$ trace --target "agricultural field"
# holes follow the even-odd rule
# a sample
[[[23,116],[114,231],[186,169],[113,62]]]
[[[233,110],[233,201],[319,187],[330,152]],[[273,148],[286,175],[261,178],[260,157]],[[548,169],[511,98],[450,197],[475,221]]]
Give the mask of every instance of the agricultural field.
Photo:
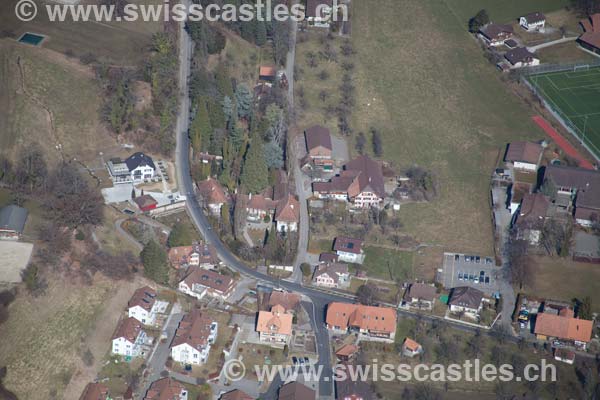
[[[365,247],[365,260],[361,269],[366,271],[368,277],[388,280],[393,282],[397,280],[404,281],[414,279],[413,258],[413,252],[395,250],[381,247],[371,246]]]
[[[521,16],[531,12],[540,11],[546,13],[562,9],[572,3],[568,0],[507,0],[500,2],[493,0],[480,0],[476,1],[468,0],[451,0],[453,1],[443,2],[455,16],[457,20],[461,21],[466,28],[466,22],[480,10],[485,8],[493,22],[506,23],[512,21],[516,21]]]
[[[584,68],[575,70],[531,75],[527,78],[531,84],[535,86],[538,91],[563,118],[566,122],[572,126],[577,133],[578,139],[583,141],[595,154],[600,159],[600,115],[598,111],[600,107],[600,68]]]
[[[382,132],[384,153],[381,158],[402,166],[418,165],[430,169],[440,184],[439,196],[431,202],[403,205],[399,213],[404,231],[419,241],[441,245],[446,248],[487,254],[491,253],[493,240],[489,204],[489,176],[493,168],[498,150],[508,142],[521,139],[537,139],[544,134],[531,122],[529,112],[509,91],[501,81],[497,72],[483,57],[479,46],[466,29],[466,21],[473,10],[446,3],[429,1],[421,2],[383,0],[374,5],[370,2],[353,2],[353,15],[361,15],[354,21],[352,39],[355,52],[356,76],[356,103],[352,124],[354,132],[368,132],[372,126]],[[429,21],[427,36],[423,35],[422,22]],[[516,5],[511,14],[521,14]]]

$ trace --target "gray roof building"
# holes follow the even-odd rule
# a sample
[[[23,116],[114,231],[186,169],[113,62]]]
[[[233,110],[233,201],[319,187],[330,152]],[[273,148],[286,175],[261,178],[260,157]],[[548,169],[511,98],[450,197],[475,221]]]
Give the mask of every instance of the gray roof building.
[[[24,208],[14,205],[10,205],[5,207],[0,210],[0,231],[4,231],[8,232],[21,234],[23,232],[28,215],[28,211]]]

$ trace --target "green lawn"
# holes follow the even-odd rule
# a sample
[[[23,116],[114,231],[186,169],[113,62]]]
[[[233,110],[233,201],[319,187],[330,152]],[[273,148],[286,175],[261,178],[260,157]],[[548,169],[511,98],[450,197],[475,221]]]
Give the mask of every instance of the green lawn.
[[[446,249],[491,253],[493,240],[489,204],[489,178],[500,150],[512,140],[544,138],[543,132],[531,122],[531,113],[507,88],[494,66],[485,60],[478,44],[466,30],[465,22],[456,16],[457,5],[451,2],[395,0],[353,2],[353,15],[361,17],[354,20],[352,38],[356,55],[356,105],[353,115],[353,131],[368,133],[371,126],[382,131],[384,146],[383,158],[402,168],[416,164],[432,170],[440,187],[438,196],[433,202],[403,205],[399,214],[405,232],[419,241],[443,245]],[[493,2],[474,3],[474,10]],[[430,21],[424,31],[422,21]],[[355,141],[351,138],[351,149]],[[498,9],[504,6],[498,2]]]
[[[600,158],[600,112],[600,67],[587,70],[569,71],[532,75],[528,79],[563,118],[573,126],[578,133],[579,137],[584,139],[587,145],[594,151],[596,156]]]
[[[545,13],[561,9],[571,4],[570,0],[505,0],[501,1],[495,0],[448,0],[444,2],[453,12],[466,26],[468,19],[475,15],[479,10],[484,9],[487,11],[491,19],[495,22],[503,23],[517,20],[522,15],[533,12],[540,11]]]
[[[413,252],[392,250],[390,249],[372,246],[365,247],[365,260],[362,268],[367,272],[368,277],[383,279],[394,281],[398,279],[406,280],[414,277],[413,265]]]

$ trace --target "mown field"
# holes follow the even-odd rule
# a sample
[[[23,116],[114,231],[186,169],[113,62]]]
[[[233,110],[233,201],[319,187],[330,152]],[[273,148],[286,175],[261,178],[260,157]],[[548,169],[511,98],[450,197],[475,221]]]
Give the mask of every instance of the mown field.
[[[400,166],[419,165],[432,170],[440,184],[439,197],[432,202],[403,206],[399,214],[406,232],[419,240],[443,245],[447,249],[470,251],[484,254],[492,252],[492,231],[489,204],[489,178],[499,149],[512,140],[541,138],[543,134],[532,124],[530,112],[506,89],[494,67],[483,58],[479,44],[466,32],[466,20],[473,11],[491,5],[490,10],[506,8],[504,19],[513,14],[518,15],[527,10],[516,1],[509,4],[490,2],[453,2],[392,0],[353,2],[354,21],[352,39],[355,49],[357,106],[353,114],[354,132],[368,132],[370,127],[376,127],[384,137],[384,158]],[[563,5],[549,1],[544,10]],[[425,32],[422,21],[429,21]]]

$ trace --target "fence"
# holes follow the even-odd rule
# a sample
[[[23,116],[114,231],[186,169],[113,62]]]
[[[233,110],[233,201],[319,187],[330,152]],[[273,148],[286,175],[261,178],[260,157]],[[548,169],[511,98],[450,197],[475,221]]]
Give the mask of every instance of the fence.
[[[542,102],[544,106],[565,128],[570,133],[571,133],[594,158],[598,162],[600,162],[600,149],[586,137],[583,133],[559,107],[555,105],[551,98],[547,97],[539,91],[537,87],[526,78],[521,80]],[[590,64],[575,64],[571,66],[571,70],[575,68],[575,66],[588,65],[593,66]],[[596,65],[600,67],[600,63],[599,61]],[[558,72],[559,70],[554,71],[547,71],[550,72]],[[563,71],[569,70],[568,67],[567,69],[563,69]]]
[[[525,67],[521,68],[518,72],[526,76],[542,74],[555,72],[574,71],[579,68],[589,68],[600,67],[600,60],[596,60],[592,62],[582,63],[556,64],[544,64],[536,66]]]

